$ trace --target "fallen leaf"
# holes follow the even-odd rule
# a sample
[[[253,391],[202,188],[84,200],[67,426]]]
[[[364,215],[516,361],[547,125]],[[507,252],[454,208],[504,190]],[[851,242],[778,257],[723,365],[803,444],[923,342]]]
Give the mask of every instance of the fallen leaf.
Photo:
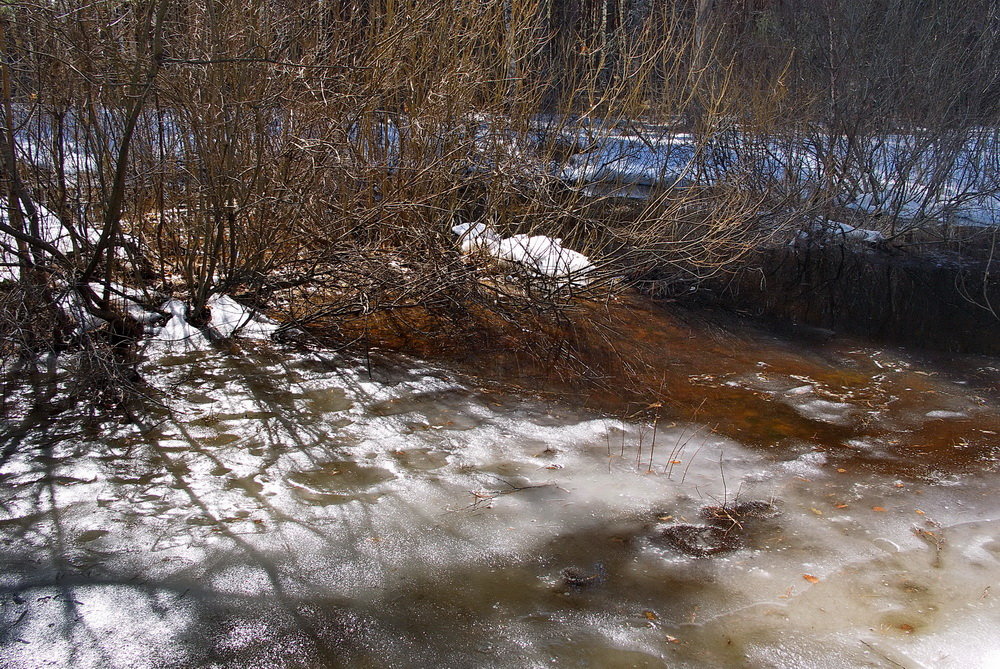
[[[880,506],[874,506],[873,505],[872,510],[878,512],[884,512],[887,510],[886,509]]]
[[[912,625],[904,623],[898,626],[899,629],[906,633],[912,633],[915,629]]]
[[[677,644],[681,643],[680,639],[677,638],[670,635],[666,635],[666,638],[668,642]]]
[[[845,473],[847,470],[843,468],[838,468],[836,471],[839,473]]]
[[[663,521],[668,521],[673,519],[673,515],[663,515],[665,516],[660,516],[659,515],[658,520]]]
[[[672,460],[671,459],[670,464],[681,464],[682,461],[680,460]]]
[[[654,612],[649,610],[642,611],[644,616],[647,620],[654,621],[658,619],[658,617]]]
[[[841,509],[846,508],[849,506],[846,504],[838,504],[834,506],[836,507],[834,508]]]
[[[814,508],[811,507],[811,511],[815,514],[821,516],[823,515],[823,512],[821,510]]]
[[[803,578],[809,582],[811,583],[815,583],[819,582],[820,579],[812,575],[808,574],[803,574]]]
[[[925,515],[925,512],[919,509],[915,509],[915,513],[916,513],[920,515]]]

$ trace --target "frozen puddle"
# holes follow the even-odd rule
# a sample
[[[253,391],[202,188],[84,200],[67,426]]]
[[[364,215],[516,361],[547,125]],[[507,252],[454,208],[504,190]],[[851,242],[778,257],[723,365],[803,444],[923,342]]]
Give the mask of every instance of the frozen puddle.
[[[26,429],[3,442],[0,526],[2,667],[323,666],[517,666],[988,667],[1000,662],[998,584],[1000,580],[1000,522],[996,473],[984,469],[939,482],[892,478],[829,457],[806,442],[790,444],[780,452],[747,448],[697,423],[657,425],[629,422],[476,388],[469,381],[433,368],[365,371],[338,359],[261,350],[238,356],[207,350],[161,358],[167,373],[158,380],[176,413],[148,412],[136,425],[78,430],[75,416],[47,416],[46,431]],[[853,411],[817,393],[817,383],[784,378],[764,388],[819,421],[844,419]]]

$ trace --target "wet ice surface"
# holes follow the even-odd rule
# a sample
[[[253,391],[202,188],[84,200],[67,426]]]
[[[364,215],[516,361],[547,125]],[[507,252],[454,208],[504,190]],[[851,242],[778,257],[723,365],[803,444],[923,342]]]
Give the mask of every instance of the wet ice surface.
[[[770,363],[693,378],[690,385],[758,398],[774,409],[774,421],[815,426],[815,439],[780,436],[766,444],[741,443],[715,431],[710,403],[694,418],[653,424],[476,387],[469,379],[413,361],[369,370],[338,357],[246,348],[242,352],[198,351],[164,357],[146,369],[169,399],[173,414],[151,407],[134,426],[85,425],[68,410],[50,417],[44,388],[12,384],[0,469],[0,666],[145,667],[176,666],[519,666],[988,667],[999,663],[997,585],[1000,570],[1000,522],[994,452],[980,443],[953,444],[971,466],[938,466],[894,477],[879,462],[915,457],[897,442],[933,436],[941,423],[972,421],[988,433],[996,414],[995,400],[900,355],[861,349],[795,374]]]

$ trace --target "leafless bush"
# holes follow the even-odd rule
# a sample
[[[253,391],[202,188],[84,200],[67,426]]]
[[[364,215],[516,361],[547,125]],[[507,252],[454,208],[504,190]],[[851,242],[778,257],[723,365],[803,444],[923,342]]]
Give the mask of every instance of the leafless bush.
[[[488,220],[503,233],[546,233],[595,258],[601,271],[593,292],[614,286],[610,276],[696,280],[726,269],[771,236],[812,215],[830,216],[864,195],[893,234],[926,218],[948,216],[935,203],[959,204],[997,188],[996,147],[996,6],[986,0],[937,5],[907,0],[682,3],[665,0],[508,0],[500,3],[344,0],[330,3],[197,0],[91,3],[59,0],[8,4],[0,11],[3,87],[2,173],[8,212],[0,228],[25,284],[70,286],[118,343],[139,337],[138,323],[108,298],[111,282],[160,285],[191,302],[191,314],[203,316],[208,296],[225,290],[300,323],[366,317],[382,310],[478,308],[512,318],[526,299],[545,311],[567,303],[565,291],[507,281],[502,270],[460,259],[448,228],[457,221]],[[626,135],[643,155],[690,149],[683,168],[637,184],[595,167]],[[34,203],[55,214],[70,238],[55,248],[44,236]],[[621,197],[628,188],[644,188],[638,201]],[[913,202],[913,184],[921,184],[924,202]]]

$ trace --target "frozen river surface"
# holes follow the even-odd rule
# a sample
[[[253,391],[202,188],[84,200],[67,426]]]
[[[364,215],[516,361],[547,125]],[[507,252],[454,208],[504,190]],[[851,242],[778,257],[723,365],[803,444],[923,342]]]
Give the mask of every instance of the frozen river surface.
[[[1000,364],[988,358],[937,359],[841,340],[802,344],[752,330],[708,335],[691,330],[665,344],[662,392],[676,400],[657,415],[651,407],[588,408],[571,395],[518,394],[412,359],[367,368],[332,354],[287,352],[264,346],[160,355],[145,368],[172,411],[150,404],[131,425],[88,421],[53,399],[51,387],[26,377],[6,381],[4,404],[9,413],[0,447],[0,667],[544,667],[1000,667],[1000,510],[997,464]]]

